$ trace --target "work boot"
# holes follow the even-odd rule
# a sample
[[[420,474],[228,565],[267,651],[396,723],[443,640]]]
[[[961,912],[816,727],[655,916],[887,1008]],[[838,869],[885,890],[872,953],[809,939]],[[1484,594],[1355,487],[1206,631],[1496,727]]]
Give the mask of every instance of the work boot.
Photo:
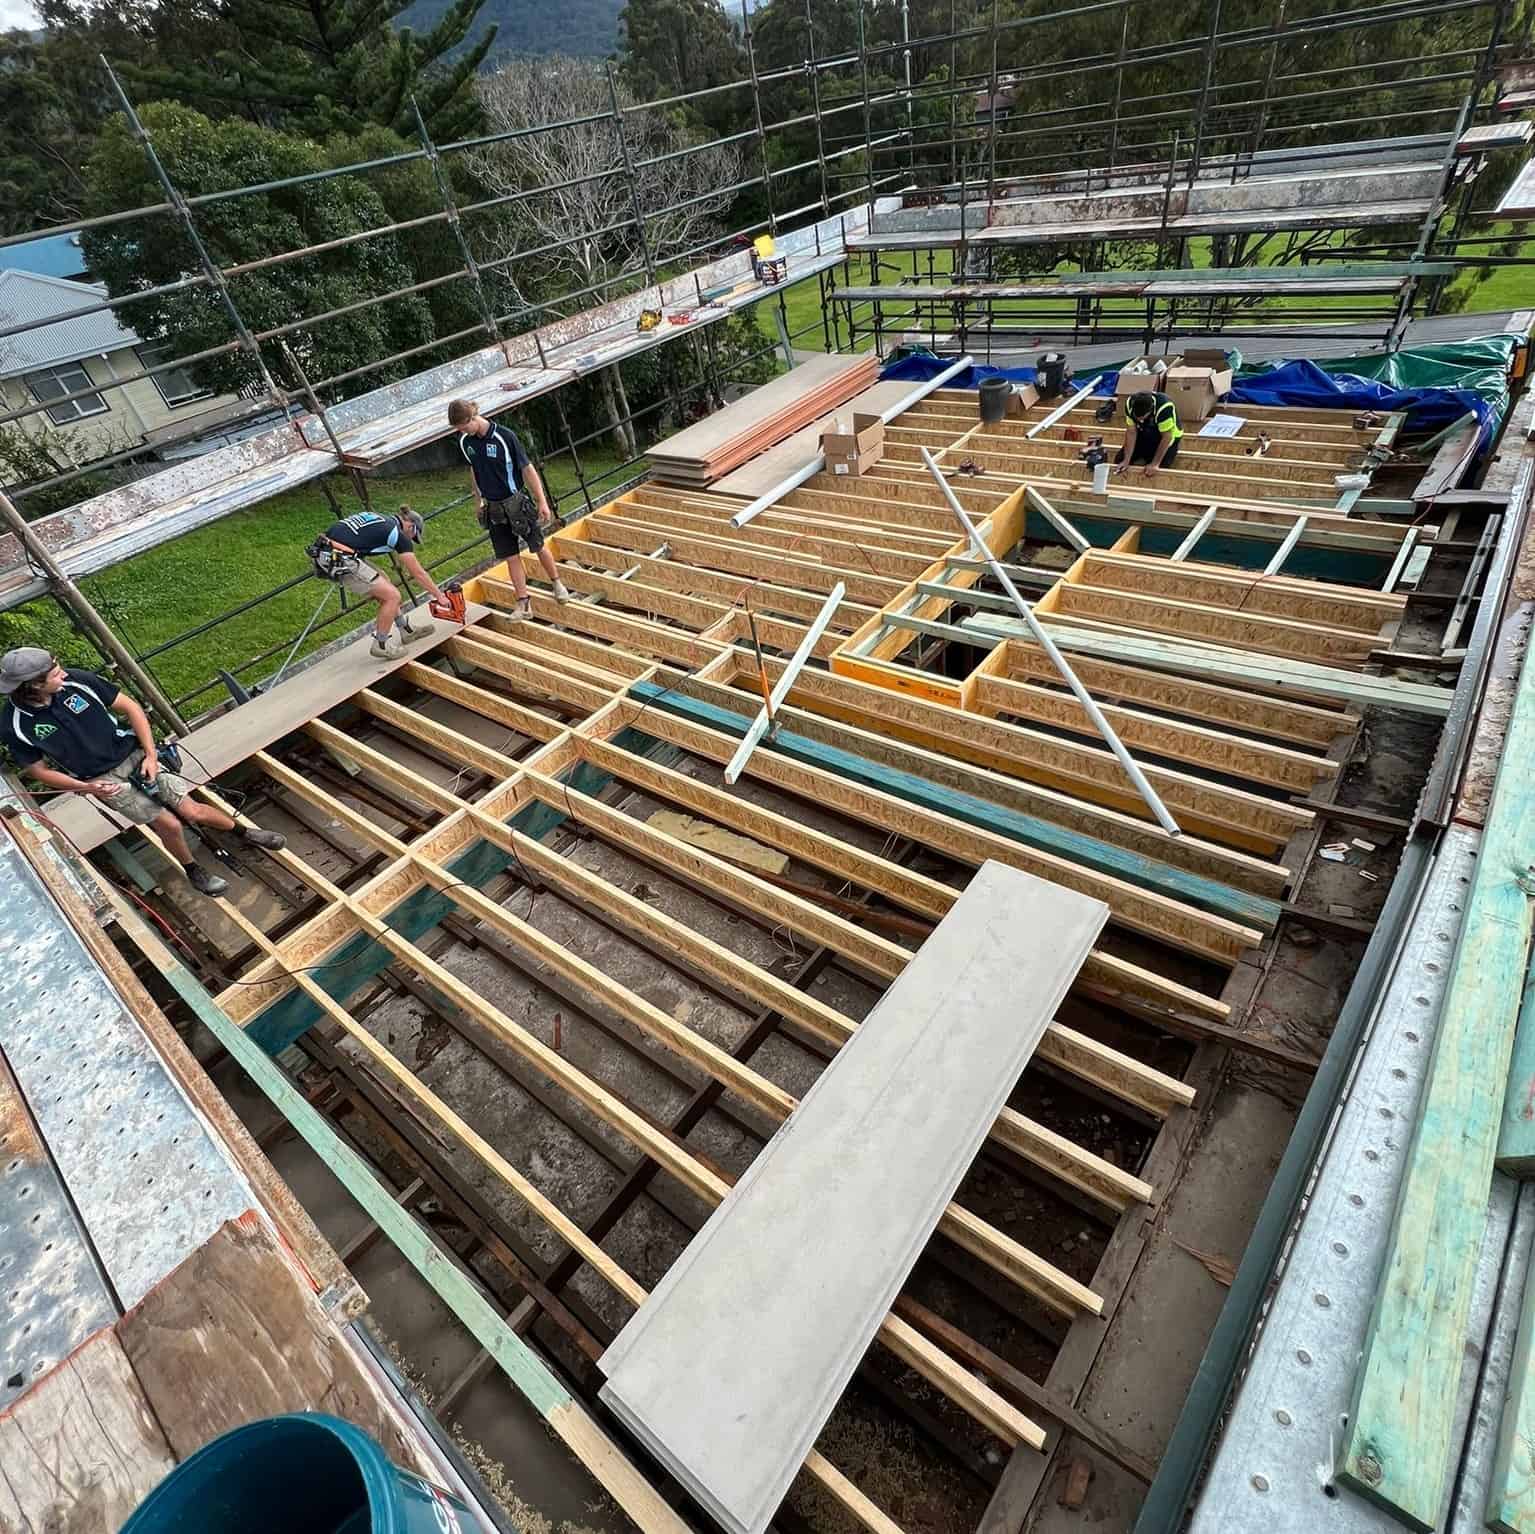
[[[553,594],[556,601],[563,606],[572,600],[572,594],[560,580],[556,579],[553,584]]]
[[[531,616],[531,600],[525,597],[515,602],[513,608],[506,613],[508,621],[519,622],[528,620]]]
[[[222,877],[206,870],[196,863],[186,865],[185,872],[189,882],[196,891],[205,896],[216,897],[223,895],[228,889],[228,882]]]
[[[435,632],[435,622],[419,617],[409,623],[402,617],[397,624],[397,633],[403,644],[407,645],[429,636]]]
[[[242,839],[250,845],[270,851],[281,850],[287,844],[284,834],[254,826],[243,826],[238,829]]]
[[[375,659],[390,660],[399,658],[404,653],[404,647],[398,635],[392,631],[387,636],[381,636],[375,631],[370,648],[370,656]]]

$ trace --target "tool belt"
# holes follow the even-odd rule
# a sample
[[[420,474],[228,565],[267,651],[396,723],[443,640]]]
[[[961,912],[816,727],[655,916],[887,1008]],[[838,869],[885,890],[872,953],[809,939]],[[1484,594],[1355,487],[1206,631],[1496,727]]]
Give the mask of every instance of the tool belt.
[[[536,522],[537,512],[533,499],[525,490],[517,489],[511,497],[497,501],[486,501],[478,517],[481,526],[515,526],[521,528]]]
[[[360,555],[354,550],[333,541],[325,535],[321,535],[305,548],[316,578],[333,582],[340,581],[355,571],[360,563]]]

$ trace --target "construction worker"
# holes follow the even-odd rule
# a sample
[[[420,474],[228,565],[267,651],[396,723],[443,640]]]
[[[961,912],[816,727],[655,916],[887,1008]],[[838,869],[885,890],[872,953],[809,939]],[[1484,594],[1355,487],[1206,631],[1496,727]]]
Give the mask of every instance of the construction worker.
[[[225,893],[228,881],[196,864],[181,823],[239,834],[248,845],[274,851],[286,845],[282,834],[252,826],[238,827],[228,815],[191,797],[192,784],[161,765],[150,721],[140,704],[98,673],[62,667],[47,649],[22,646],[0,656],[0,695],[7,699],[0,721],[0,735],[11,756],[30,776],[52,789],[75,792],[102,802],[130,824],[152,826],[196,890],[210,897]]]
[[[341,585],[350,594],[374,599],[379,606],[369,654],[376,659],[393,660],[401,656],[405,645],[430,635],[436,626],[424,617],[409,618],[403,613],[401,597],[392,580],[373,565],[364,556],[391,552],[397,555],[405,571],[441,603],[448,599],[417,557],[415,547],[426,539],[423,517],[404,504],[396,516],[386,516],[370,511],[359,512],[333,523],[308,549],[317,574]]]
[[[1183,431],[1178,420],[1176,405],[1168,395],[1159,391],[1143,391],[1125,396],[1126,427],[1124,439],[1115,460],[1116,470],[1135,464],[1145,465],[1143,473],[1150,475],[1162,467],[1171,467],[1176,460]]]
[[[537,556],[541,569],[551,583],[555,600],[564,605],[571,595],[558,576],[555,561],[544,543],[543,528],[553,519],[542,477],[531,463],[514,432],[483,417],[475,401],[454,400],[447,411],[450,425],[459,433],[460,447],[471,471],[479,524],[489,531],[494,555],[507,563],[517,602],[510,617],[520,621],[531,617],[531,605],[520,554],[521,545]]]

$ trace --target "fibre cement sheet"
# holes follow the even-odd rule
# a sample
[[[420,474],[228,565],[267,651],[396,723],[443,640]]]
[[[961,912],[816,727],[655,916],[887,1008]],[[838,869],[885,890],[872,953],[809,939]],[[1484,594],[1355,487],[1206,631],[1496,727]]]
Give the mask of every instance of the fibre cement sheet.
[[[1106,921],[1107,906],[996,862],[988,861],[846,1046],[839,1053],[603,1356],[603,1399],[728,1531],[759,1534],[766,1528]]]

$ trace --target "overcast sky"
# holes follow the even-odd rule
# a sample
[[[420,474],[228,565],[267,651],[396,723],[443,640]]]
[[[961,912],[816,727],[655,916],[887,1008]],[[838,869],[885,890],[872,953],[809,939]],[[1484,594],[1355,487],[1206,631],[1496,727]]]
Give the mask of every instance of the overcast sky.
[[[35,28],[39,23],[38,13],[29,0],[0,0],[0,31],[18,28]]]

